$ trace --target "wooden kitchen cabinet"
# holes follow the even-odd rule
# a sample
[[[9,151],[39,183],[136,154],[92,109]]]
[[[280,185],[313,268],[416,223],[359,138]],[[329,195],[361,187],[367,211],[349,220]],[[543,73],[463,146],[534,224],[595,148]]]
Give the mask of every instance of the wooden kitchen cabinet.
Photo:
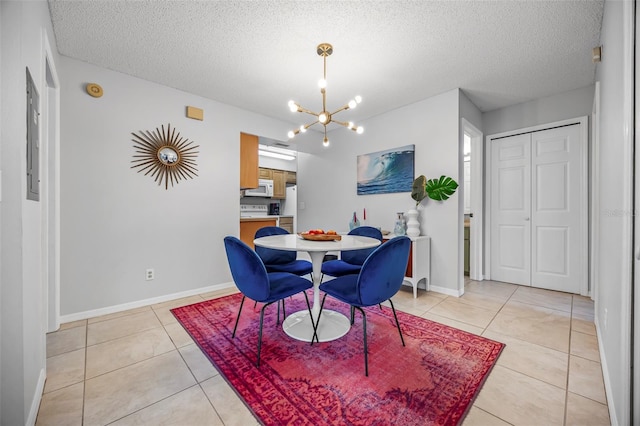
[[[263,218],[246,218],[240,220],[240,240],[249,246],[255,249],[253,242],[255,238],[255,234],[257,230],[263,227],[270,226],[276,226],[277,219],[275,217],[271,219]]]
[[[297,184],[297,176],[296,172],[290,171],[286,171],[286,180],[285,178],[286,184]]]
[[[244,133],[240,133],[240,189],[258,188],[258,136],[248,134]]]
[[[278,226],[286,230],[290,233],[293,233],[293,217],[291,216],[280,216]]]
[[[258,173],[259,179],[264,179],[273,180],[273,171],[272,169],[264,168],[259,168]]]
[[[286,199],[286,172],[282,170],[272,170],[273,181],[274,183],[273,190],[273,194],[272,199]]]

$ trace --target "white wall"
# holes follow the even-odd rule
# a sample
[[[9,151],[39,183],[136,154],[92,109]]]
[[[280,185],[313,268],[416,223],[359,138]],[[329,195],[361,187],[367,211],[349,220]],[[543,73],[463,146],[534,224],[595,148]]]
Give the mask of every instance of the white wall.
[[[600,239],[600,245],[598,253],[598,273],[596,285],[596,320],[601,348],[601,357],[611,416],[619,424],[632,424],[629,418],[630,396],[630,328],[631,278],[630,271],[632,254],[630,245],[632,210],[631,199],[632,177],[631,169],[632,153],[631,141],[625,138],[625,111],[624,104],[625,94],[632,96],[632,88],[627,86],[624,80],[625,72],[630,72],[632,65],[624,60],[624,46],[633,43],[630,34],[625,31],[625,21],[632,19],[628,2],[605,1],[601,41],[603,48],[603,61],[597,66],[596,79],[601,82],[600,147],[599,165],[600,175],[600,206],[596,206],[600,214],[598,226]],[[613,214],[617,211],[625,214]]]
[[[482,114],[482,123],[485,136],[504,132],[583,116],[591,115],[594,92],[594,84],[571,91],[561,93],[508,107],[488,112]]]
[[[462,89],[459,91],[460,113],[460,117],[465,119],[479,130],[483,131],[484,124],[482,114],[480,110],[470,101]]]
[[[34,422],[44,381],[46,349],[45,344],[45,309],[43,302],[45,292],[42,282],[41,251],[41,214],[42,202],[26,201],[26,75],[25,68],[28,67],[41,98],[44,90],[43,40],[45,33],[50,40],[54,40],[46,2],[2,1],[0,5],[1,15],[2,60],[1,85],[2,94],[1,153],[2,186],[1,221],[1,301],[0,316],[1,331],[0,368],[2,379],[0,383],[1,393],[0,424],[23,424]]]
[[[223,245],[223,236],[239,234],[239,136],[241,131],[274,139],[283,134],[290,125],[193,95],[61,56],[59,71],[62,87],[61,114],[61,314],[68,317],[93,315],[97,310],[195,290],[231,281]],[[184,180],[167,190],[142,173],[130,168],[134,151],[131,132],[154,129],[169,122],[180,134],[199,145],[197,162],[198,178]],[[94,99],[85,93],[84,86],[91,81],[100,84],[104,90],[104,97]],[[186,105],[204,108],[204,122],[185,118]],[[146,268],[155,268],[155,280],[145,281]]]
[[[325,228],[348,231],[348,224],[355,210],[362,223],[363,208],[367,210],[367,224],[392,231],[397,212],[404,212],[416,206],[409,192],[357,196],[356,173],[356,156],[411,144],[415,144],[415,176],[423,174],[428,178],[436,178],[445,174],[459,181],[459,91],[456,89],[428,99],[372,118],[362,124],[366,131],[360,136],[341,127],[328,133],[332,145],[327,149],[322,148],[322,134],[307,132],[297,143],[300,150],[307,152],[299,154],[298,173],[298,203],[304,203],[305,209],[298,209],[298,229]],[[445,202],[426,200],[420,206],[421,235],[431,235],[431,275],[432,285],[452,294],[458,292],[458,238],[458,192]],[[343,113],[347,120],[348,111]]]

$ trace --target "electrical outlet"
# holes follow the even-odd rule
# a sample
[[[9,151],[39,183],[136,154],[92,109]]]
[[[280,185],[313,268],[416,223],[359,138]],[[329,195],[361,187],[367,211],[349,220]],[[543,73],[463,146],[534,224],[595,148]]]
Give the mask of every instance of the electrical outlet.
[[[145,276],[147,281],[155,279],[154,278],[154,269],[148,269],[146,270],[146,274]]]

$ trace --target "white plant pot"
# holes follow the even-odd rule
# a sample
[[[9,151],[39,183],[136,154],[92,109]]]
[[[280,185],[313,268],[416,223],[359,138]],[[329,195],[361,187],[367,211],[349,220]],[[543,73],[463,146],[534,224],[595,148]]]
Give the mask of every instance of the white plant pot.
[[[416,237],[420,235],[420,224],[418,219],[419,213],[417,209],[411,209],[404,214],[407,218],[407,228],[406,235],[412,237]]]

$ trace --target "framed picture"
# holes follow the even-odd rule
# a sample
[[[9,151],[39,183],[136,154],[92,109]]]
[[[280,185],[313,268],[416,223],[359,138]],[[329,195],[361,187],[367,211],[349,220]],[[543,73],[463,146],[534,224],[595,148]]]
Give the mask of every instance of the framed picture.
[[[401,192],[411,192],[414,178],[414,171],[415,145],[409,145],[382,151],[357,156],[357,194],[360,195],[390,193]]]

